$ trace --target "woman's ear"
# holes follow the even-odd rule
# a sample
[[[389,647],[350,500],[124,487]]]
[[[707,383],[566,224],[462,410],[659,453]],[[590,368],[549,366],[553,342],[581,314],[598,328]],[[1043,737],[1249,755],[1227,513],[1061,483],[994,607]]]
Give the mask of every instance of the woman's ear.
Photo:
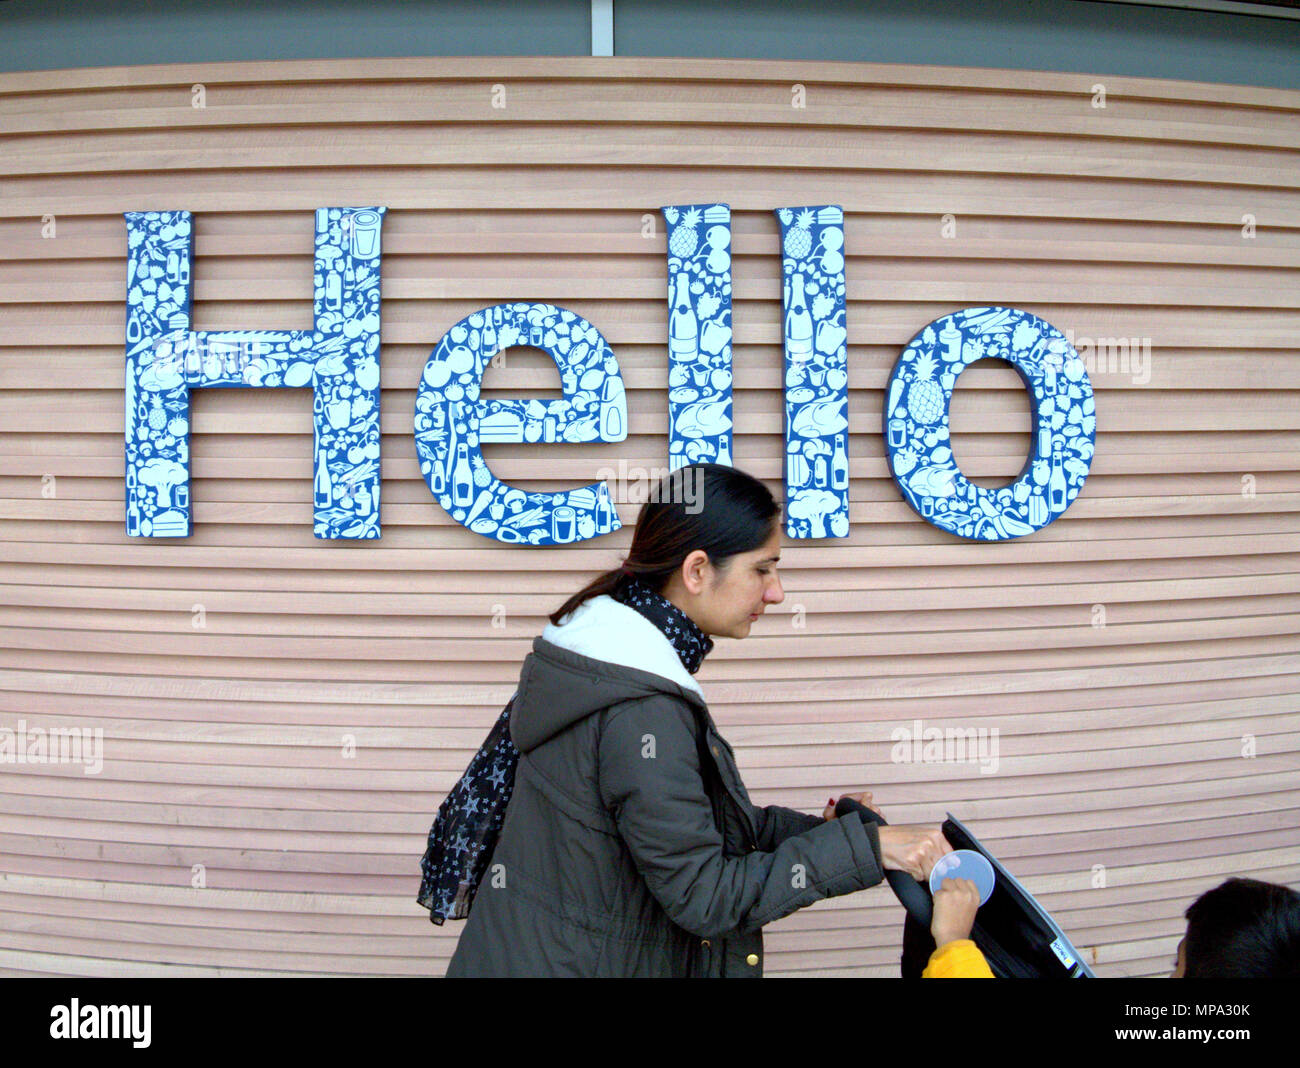
[[[710,566],[709,557],[705,551],[697,549],[688,554],[682,564],[680,572],[683,584],[688,593],[694,596],[699,595],[705,588],[707,584],[707,572]]]

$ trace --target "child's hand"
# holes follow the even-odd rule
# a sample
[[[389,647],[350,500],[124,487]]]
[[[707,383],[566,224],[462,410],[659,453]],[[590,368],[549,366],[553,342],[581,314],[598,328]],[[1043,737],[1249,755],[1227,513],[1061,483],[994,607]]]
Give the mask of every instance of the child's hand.
[[[933,896],[933,912],[931,931],[937,947],[941,947],[950,942],[969,938],[979,903],[979,894],[974,882],[967,879],[949,878],[943,880],[940,889]]]

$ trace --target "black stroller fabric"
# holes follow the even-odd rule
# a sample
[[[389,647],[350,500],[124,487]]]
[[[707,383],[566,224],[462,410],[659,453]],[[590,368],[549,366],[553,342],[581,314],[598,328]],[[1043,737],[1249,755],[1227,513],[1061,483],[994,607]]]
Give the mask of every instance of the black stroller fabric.
[[[991,897],[977,912],[971,936],[997,978],[1067,978],[1094,977],[1076,949],[1041,906],[951,813],[941,827],[945,838],[955,849],[972,849],[985,857],[993,867],[997,881]],[[928,889],[904,872],[887,871],[889,883],[907,912],[903,938],[902,977],[919,978],[936,946],[929,930],[932,914],[932,898]],[[886,822],[875,812],[845,797],[836,806],[837,815],[857,810],[865,818],[882,825]]]

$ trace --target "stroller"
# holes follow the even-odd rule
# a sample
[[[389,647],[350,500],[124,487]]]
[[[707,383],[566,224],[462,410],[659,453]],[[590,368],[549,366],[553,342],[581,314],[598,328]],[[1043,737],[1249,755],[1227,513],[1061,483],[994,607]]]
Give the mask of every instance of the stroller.
[[[992,866],[996,879],[992,894],[976,915],[971,938],[984,955],[991,970],[997,978],[1095,978],[1094,974],[1052,918],[955,817],[948,813],[941,832],[954,849],[968,849],[980,853]],[[888,870],[885,877],[907,913],[904,929],[902,965],[902,978],[919,978],[936,946],[929,930],[932,917],[932,898],[928,889],[905,872]],[[863,819],[884,826],[887,822],[872,810],[847,797],[836,805],[837,816],[858,811]]]

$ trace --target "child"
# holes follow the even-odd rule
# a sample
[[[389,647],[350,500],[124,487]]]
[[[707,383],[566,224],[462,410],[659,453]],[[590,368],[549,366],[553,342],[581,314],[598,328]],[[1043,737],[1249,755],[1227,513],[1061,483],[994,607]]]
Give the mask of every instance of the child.
[[[1187,932],[1179,944],[1172,978],[1300,978],[1300,893],[1285,886],[1244,878],[1232,878],[1200,896],[1186,909]]]
[[[937,947],[922,974],[922,978],[994,978],[982,953],[969,937],[979,902],[979,894],[974,882],[966,879],[950,878],[943,881],[939,890],[933,896],[933,911],[931,931]]]

